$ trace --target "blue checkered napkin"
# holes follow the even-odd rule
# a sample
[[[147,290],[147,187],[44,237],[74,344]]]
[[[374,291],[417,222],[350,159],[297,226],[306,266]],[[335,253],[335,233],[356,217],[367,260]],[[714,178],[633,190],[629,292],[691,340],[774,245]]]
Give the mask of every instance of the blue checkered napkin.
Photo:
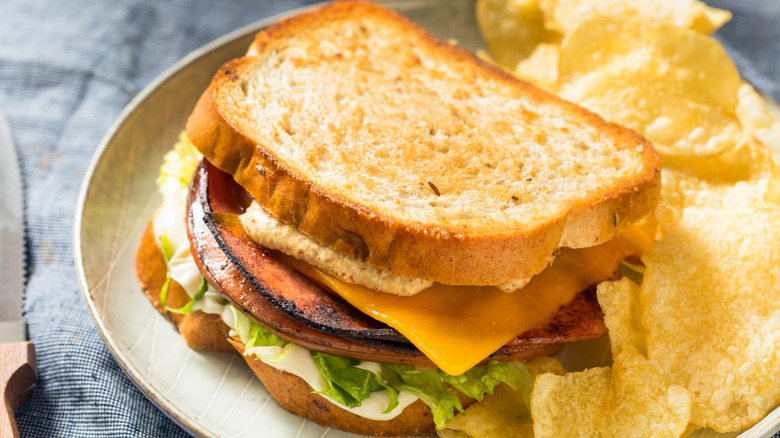
[[[88,162],[104,133],[132,97],[161,72],[189,52],[227,32],[254,21],[309,2],[305,0],[167,0],[1,0],[0,5],[0,105],[7,115],[19,151],[26,188],[26,212],[29,229],[29,252],[30,272],[26,304],[29,334],[38,351],[39,379],[34,398],[17,413],[22,437],[182,437],[187,436],[139,392],[114,361],[97,332],[82,298],[73,264],[72,229],[78,189]],[[780,2],[773,0],[706,0],[713,5],[734,11],[734,19],[717,34],[748,80],[780,102]]]
[[[0,5],[0,105],[6,114],[19,152],[25,186],[30,264],[26,303],[29,336],[37,348],[39,379],[33,398],[16,414],[22,437],[183,437],[188,435],[165,416],[132,383],[114,361],[95,328],[80,291],[73,260],[73,221],[79,188],[87,165],[102,137],[130,99],[168,67],[193,50],[234,29],[282,11],[301,6],[306,0],[265,1],[261,0],[170,0],[163,2],[152,0],[1,0]]]

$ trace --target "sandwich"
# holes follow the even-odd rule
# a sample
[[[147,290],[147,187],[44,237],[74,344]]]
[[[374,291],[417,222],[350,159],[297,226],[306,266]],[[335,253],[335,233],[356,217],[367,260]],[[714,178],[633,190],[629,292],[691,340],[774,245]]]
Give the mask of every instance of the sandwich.
[[[527,391],[532,378],[522,361],[556,351],[567,342],[606,335],[594,285],[616,277],[621,260],[640,254],[650,241],[635,224],[652,210],[659,196],[661,161],[650,143],[635,133],[517,79],[454,45],[437,39],[394,12],[370,3],[344,0],[285,19],[259,33],[244,57],[225,63],[198,101],[174,150],[166,156],[158,182],[164,197],[136,253],[138,283],[155,306],[175,323],[192,348],[239,352],[283,408],[321,424],[364,435],[399,436],[431,434],[465,406],[501,385]]]

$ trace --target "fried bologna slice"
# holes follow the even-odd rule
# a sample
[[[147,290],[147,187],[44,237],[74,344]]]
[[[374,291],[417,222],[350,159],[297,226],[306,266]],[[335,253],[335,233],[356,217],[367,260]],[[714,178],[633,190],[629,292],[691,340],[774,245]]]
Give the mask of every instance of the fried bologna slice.
[[[156,244],[153,229],[153,218],[149,223],[143,235],[135,257],[135,273],[139,285],[155,308],[169,320],[174,323],[189,346],[195,349],[222,352],[236,352],[228,341],[230,328],[222,321],[220,315],[210,314],[197,310],[189,314],[178,314],[166,310],[160,303],[160,293],[167,276],[167,269],[163,255],[161,251]],[[166,303],[170,308],[177,308],[186,304],[190,299],[185,290],[176,282],[172,280],[169,285]]]
[[[208,160],[233,177],[276,217],[341,252],[398,275],[455,284],[497,285],[541,272],[558,247],[587,247],[604,241],[650,210],[658,197],[660,158],[648,142],[629,130],[609,123],[581,108],[538,89],[478,60],[470,53],[436,39],[397,14],[379,6],[361,2],[337,2],[283,21],[258,34],[249,55],[222,66],[187,122],[187,135]]]

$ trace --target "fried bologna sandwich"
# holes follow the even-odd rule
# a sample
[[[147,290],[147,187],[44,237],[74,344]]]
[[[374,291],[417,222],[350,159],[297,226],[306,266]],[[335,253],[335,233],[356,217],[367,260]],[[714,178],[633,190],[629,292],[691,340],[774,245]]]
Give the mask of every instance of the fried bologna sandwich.
[[[190,346],[219,351],[238,350],[281,406],[318,423],[365,435],[430,435],[459,409],[503,383],[518,388],[528,384],[522,360],[553,352],[566,342],[603,336],[606,331],[594,293],[595,284],[614,277],[620,259],[640,253],[648,240],[631,225],[652,210],[658,197],[661,160],[648,141],[581,108],[524,83],[447,42],[439,41],[397,14],[367,2],[339,2],[289,18],[258,34],[247,55],[222,66],[192,112],[181,140],[167,157],[158,182],[164,199],[145,235],[135,261],[140,284],[155,306],[175,322]]]

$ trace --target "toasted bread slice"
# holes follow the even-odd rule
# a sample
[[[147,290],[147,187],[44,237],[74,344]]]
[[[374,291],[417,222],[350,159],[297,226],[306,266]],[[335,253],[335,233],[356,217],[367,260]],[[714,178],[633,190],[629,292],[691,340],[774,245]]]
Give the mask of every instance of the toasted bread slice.
[[[187,135],[208,160],[230,174],[272,215],[344,254],[402,276],[432,280],[447,284],[498,285],[533,276],[548,265],[558,247],[587,247],[606,241],[653,208],[658,196],[661,161],[651,144],[630,130],[608,123],[590,112],[521,81],[449,43],[439,41],[394,12],[367,2],[340,2],[290,18],[259,33],[248,55],[222,66],[187,122]]]

